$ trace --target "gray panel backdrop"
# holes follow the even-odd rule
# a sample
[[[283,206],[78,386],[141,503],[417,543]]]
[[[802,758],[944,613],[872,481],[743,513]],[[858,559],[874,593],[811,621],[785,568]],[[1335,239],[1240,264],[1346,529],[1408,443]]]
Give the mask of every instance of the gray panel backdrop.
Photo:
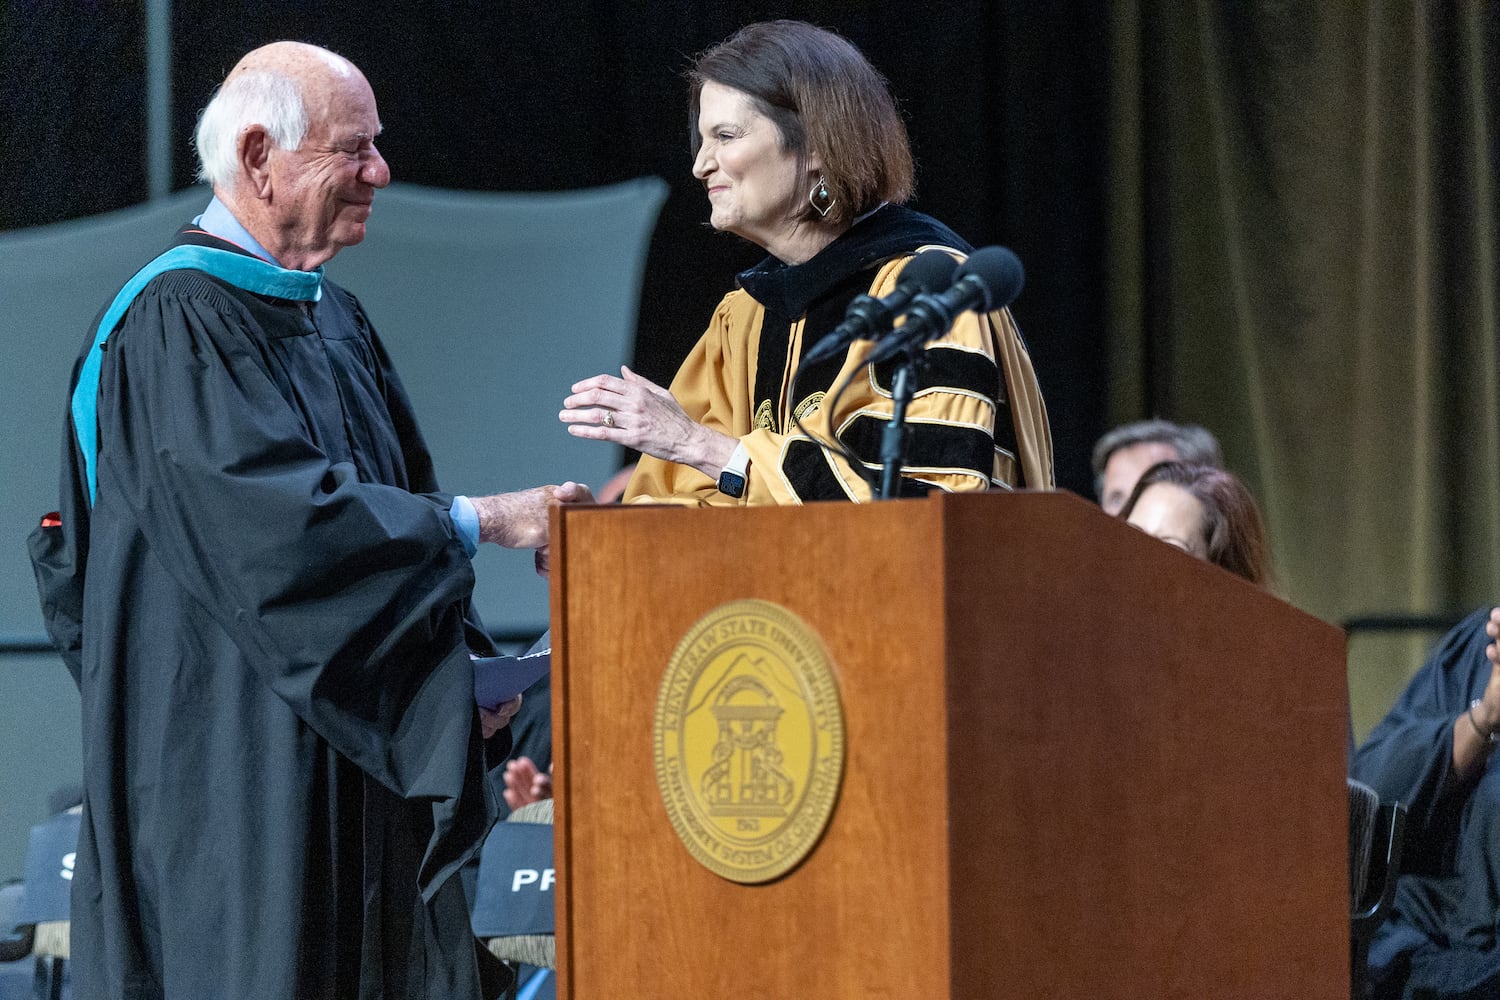
[[[603,188],[546,194],[473,193],[395,185],[378,195],[368,240],[330,262],[327,274],[359,296],[379,329],[421,420],[444,489],[478,494],[573,479],[599,487],[622,457],[615,449],[571,438],[555,417],[572,381],[602,371],[615,371],[630,359],[647,247],[668,186],[654,177]],[[0,546],[0,636],[40,637],[43,629],[23,539],[42,513],[55,509],[63,414],[69,370],[91,321],[115,290],[209,200],[208,190],[198,187],[125,212],[0,235],[0,399],[7,427],[0,443],[0,520],[6,544]],[[0,879],[19,875],[29,827],[44,817],[47,792],[78,779],[80,765],[78,692],[55,656],[0,657]],[[547,623],[547,587],[534,574],[531,555],[487,547],[476,560],[476,603],[492,630],[539,633]]]

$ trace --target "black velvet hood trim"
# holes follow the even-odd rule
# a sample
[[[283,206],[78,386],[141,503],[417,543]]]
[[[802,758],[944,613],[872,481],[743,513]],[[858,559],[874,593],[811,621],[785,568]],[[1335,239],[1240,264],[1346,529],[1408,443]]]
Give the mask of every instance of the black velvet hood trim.
[[[926,215],[901,206],[886,205],[867,215],[808,261],[799,265],[788,265],[771,256],[737,276],[737,284],[772,313],[789,318],[802,316],[810,305],[850,275],[926,244],[936,244],[967,252],[973,248],[945,225]]]

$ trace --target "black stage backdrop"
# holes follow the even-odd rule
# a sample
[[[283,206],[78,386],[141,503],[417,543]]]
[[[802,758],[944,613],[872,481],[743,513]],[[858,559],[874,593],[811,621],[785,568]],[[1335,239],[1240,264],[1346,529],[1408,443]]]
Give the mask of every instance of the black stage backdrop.
[[[195,164],[189,139],[198,113],[222,76],[250,48],[282,37],[324,44],[357,62],[373,84],[385,129],[380,145],[398,181],[480,190],[549,190],[603,184],[645,174],[660,175],[673,187],[652,244],[640,317],[636,364],[649,378],[668,380],[740,269],[759,258],[756,248],[706,228],[706,200],[690,173],[683,70],[692,56],[750,21],[788,15],[834,29],[854,41],[889,79],[908,121],[918,165],[917,208],[940,217],[976,245],[1003,243],[1015,249],[1027,267],[1027,287],[1014,309],[1032,349],[1051,412],[1062,485],[1088,494],[1087,450],[1105,418],[1102,251],[1107,42],[1103,5],[960,2],[929,4],[831,2],[781,6],[743,3],[317,3],[174,0],[172,12],[174,187],[192,184]],[[123,207],[145,200],[145,48],[142,4],[0,0],[0,229],[31,226]]]

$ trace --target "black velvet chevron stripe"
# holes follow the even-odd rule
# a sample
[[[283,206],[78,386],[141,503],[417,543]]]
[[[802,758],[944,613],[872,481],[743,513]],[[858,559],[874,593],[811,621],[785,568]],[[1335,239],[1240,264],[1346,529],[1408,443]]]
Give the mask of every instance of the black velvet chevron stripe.
[[[973,470],[987,481],[992,473],[994,441],[988,432],[968,427],[920,423],[909,423],[911,434],[906,465],[915,468],[951,468]],[[878,460],[881,436],[889,420],[865,414],[855,418],[841,437],[856,453],[873,462]]]
[[[797,439],[790,442],[785,451],[782,464],[783,471],[799,498],[805,502],[824,500],[847,500],[848,496],[830,464],[823,450],[817,445],[807,439]]]
[[[822,448],[802,438],[788,443],[782,468],[803,502],[826,500],[845,500],[849,497],[833,470],[829,456]],[[928,495],[935,487],[903,476],[898,485],[898,497],[920,497]],[[877,477],[878,470],[866,470]]]
[[[972,392],[994,400],[1000,389],[1000,375],[998,365],[985,355],[951,348],[932,347],[923,354],[924,362],[918,373],[917,391],[936,386]],[[877,386],[887,393],[892,392],[895,371],[903,359],[893,358],[876,365],[874,375]]]

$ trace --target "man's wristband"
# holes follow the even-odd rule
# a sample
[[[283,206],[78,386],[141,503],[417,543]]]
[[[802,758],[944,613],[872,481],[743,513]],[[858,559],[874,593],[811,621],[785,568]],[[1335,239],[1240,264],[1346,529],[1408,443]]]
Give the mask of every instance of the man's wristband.
[[[1479,725],[1475,715],[1475,708],[1482,704],[1482,699],[1476,698],[1471,701],[1467,713],[1469,721],[1475,731],[1488,746],[1493,747],[1500,742],[1500,733],[1493,729],[1487,732]]]

